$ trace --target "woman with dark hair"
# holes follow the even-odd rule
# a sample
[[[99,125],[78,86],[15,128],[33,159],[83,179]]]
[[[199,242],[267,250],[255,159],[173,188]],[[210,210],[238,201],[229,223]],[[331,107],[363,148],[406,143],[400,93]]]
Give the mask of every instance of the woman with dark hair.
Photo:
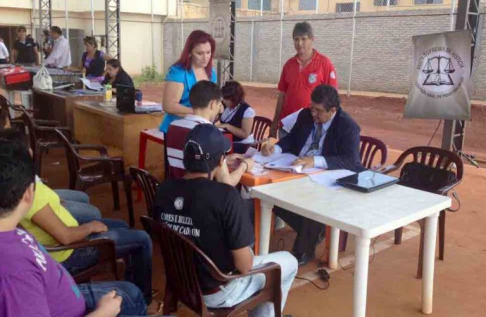
[[[107,66],[107,74],[102,84],[103,85],[110,83],[115,90],[116,86],[121,85],[135,87],[131,78],[122,67],[120,61],[116,59],[111,59],[106,62]]]
[[[198,81],[205,80],[209,80],[216,83],[216,72],[214,71],[212,62],[216,46],[215,41],[211,35],[201,30],[195,30],[189,36],[179,59],[175,64],[170,67],[167,75],[162,105],[166,115],[160,127],[160,131],[166,132],[171,122],[192,113],[192,108],[189,99],[189,93],[191,89]]]
[[[255,115],[255,111],[244,101],[245,93],[243,87],[238,81],[229,81],[223,86],[222,90],[223,102],[225,106],[225,109],[220,118],[220,123],[215,124],[218,127],[224,129],[233,135],[233,142],[239,142],[234,144],[234,153],[244,153],[248,146],[246,145],[254,141],[251,132]]]
[[[93,37],[85,37],[84,39],[85,51],[82,55],[82,63],[80,69],[85,69],[86,74],[86,78],[90,80],[102,82],[104,79],[103,75],[105,70],[105,61],[111,59],[111,57],[103,52],[97,49],[98,47],[96,39]]]

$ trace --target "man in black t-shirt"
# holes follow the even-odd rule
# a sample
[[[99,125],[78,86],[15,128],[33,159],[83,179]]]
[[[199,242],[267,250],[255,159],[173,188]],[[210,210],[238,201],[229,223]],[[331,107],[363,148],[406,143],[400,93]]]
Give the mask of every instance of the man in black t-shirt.
[[[255,266],[270,262],[278,263],[281,267],[282,309],[283,309],[289,290],[298,269],[297,260],[288,252],[278,252],[263,256],[254,256],[250,246],[254,243],[253,228],[242,198],[234,187],[213,180],[216,171],[223,166],[226,153],[231,149],[231,143],[217,128],[210,124],[199,124],[189,132],[183,154],[183,163],[187,172],[183,179],[168,179],[157,188],[154,214],[155,220],[161,221],[177,232],[193,240],[217,266],[224,273],[238,272],[247,273]],[[196,263],[200,285],[204,295],[205,304],[209,307],[231,307],[247,299],[265,286],[265,278],[263,274],[258,274],[236,280],[224,285],[212,278],[203,265]],[[273,304],[265,302],[250,312],[250,316],[274,316]]]
[[[39,63],[38,49],[38,45],[32,37],[28,38],[25,26],[19,26],[17,30],[18,39],[14,42],[13,51],[13,59],[14,63],[23,64],[34,64],[38,65]]]

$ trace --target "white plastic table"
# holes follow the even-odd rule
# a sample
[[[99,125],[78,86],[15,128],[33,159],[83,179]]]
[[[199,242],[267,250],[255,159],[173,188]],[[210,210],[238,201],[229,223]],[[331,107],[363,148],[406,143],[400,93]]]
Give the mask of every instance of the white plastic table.
[[[370,240],[377,236],[425,218],[425,233],[423,265],[422,294],[422,312],[426,314],[432,314],[433,285],[437,222],[440,211],[451,206],[451,198],[396,185],[385,188],[372,193],[362,193],[344,188],[338,189],[329,189],[312,181],[309,177],[300,179],[255,187],[251,188],[251,196],[261,200],[260,247],[261,254],[268,254],[271,225],[271,218],[273,206],[278,206],[310,219],[332,226],[330,256],[330,267],[336,267],[338,250],[339,230],[343,230],[356,237],[354,288],[353,293],[353,316],[357,317],[366,316],[368,268]]]

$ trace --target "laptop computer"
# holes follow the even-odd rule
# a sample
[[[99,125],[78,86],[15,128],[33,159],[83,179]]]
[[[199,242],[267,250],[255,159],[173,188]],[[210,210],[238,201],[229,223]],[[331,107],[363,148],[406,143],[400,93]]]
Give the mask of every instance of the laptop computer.
[[[130,113],[134,113],[135,111],[135,91],[136,91],[134,87],[123,85],[117,85],[116,88],[116,105],[117,109],[121,112]]]
[[[397,183],[400,180],[397,178],[382,174],[372,171],[365,171],[345,177],[336,180],[336,183],[344,187],[345,187],[362,192],[369,193],[377,190]]]

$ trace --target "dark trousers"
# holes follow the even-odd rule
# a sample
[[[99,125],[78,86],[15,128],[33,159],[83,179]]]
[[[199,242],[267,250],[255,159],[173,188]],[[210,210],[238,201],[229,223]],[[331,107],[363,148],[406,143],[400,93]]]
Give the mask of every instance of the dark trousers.
[[[297,232],[297,236],[293,246],[292,251],[296,253],[305,253],[314,254],[316,245],[317,245],[319,239],[319,235],[325,233],[325,225],[321,223],[315,221],[301,216],[279,207],[274,207],[274,213],[284,221]]]

